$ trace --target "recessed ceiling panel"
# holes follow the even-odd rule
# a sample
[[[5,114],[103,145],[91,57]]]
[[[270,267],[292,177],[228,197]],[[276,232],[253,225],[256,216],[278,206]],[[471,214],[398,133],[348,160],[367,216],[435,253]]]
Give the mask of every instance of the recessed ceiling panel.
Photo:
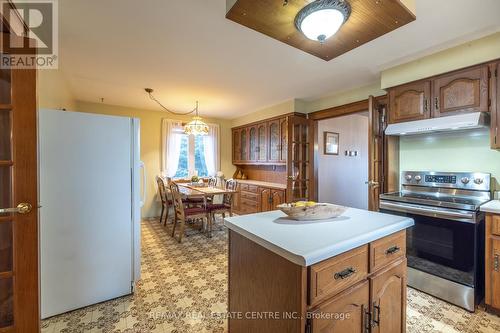
[[[336,34],[328,39],[322,44],[316,41],[310,40],[297,30],[294,24],[295,17],[302,8],[311,2],[306,0],[288,0],[286,5],[283,0],[237,0],[228,11],[226,17],[233,21],[318,57],[328,61],[415,20],[415,16],[398,0],[349,0],[352,12],[349,18]],[[229,1],[228,6],[234,1]]]

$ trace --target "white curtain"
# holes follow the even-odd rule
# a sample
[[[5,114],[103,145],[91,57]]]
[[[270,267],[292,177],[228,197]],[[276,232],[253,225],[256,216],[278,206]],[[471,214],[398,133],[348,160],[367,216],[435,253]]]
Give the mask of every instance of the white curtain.
[[[219,125],[213,124],[208,124],[209,128],[209,134],[203,137],[204,145],[204,150],[205,160],[207,168],[208,174],[210,176],[215,176],[219,168],[219,161],[220,157],[219,150]]]
[[[182,135],[178,131],[179,128],[182,128],[182,123],[168,119],[163,119],[162,122],[162,176],[173,177],[177,171],[178,167]]]

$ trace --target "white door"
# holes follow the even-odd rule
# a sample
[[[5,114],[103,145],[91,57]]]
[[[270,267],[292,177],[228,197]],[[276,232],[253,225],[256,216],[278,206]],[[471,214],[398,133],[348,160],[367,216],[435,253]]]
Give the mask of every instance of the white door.
[[[41,286],[41,313],[44,318],[128,294],[131,290],[133,256],[132,229],[132,134],[130,118],[107,116],[50,110],[39,110],[39,164],[40,198]]]

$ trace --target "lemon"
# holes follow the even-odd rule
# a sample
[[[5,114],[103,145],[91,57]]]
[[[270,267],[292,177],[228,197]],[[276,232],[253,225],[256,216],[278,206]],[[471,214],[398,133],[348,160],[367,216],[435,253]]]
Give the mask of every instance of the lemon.
[[[306,207],[311,207],[316,205],[316,202],[312,201],[309,201],[305,203]]]

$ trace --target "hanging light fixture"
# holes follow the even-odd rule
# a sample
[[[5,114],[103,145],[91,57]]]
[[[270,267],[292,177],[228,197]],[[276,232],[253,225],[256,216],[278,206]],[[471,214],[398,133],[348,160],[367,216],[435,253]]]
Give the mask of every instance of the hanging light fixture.
[[[196,107],[192,110],[184,113],[180,113],[172,111],[167,108],[159,101],[152,95],[153,89],[149,88],[145,88],[145,90],[148,94],[150,98],[163,108],[163,109],[172,114],[181,116],[190,114],[195,112],[195,115],[189,123],[184,126],[184,132],[188,135],[208,135],[209,131],[209,126],[203,121],[201,117],[199,117],[198,110],[199,104],[196,100]]]
[[[317,0],[302,8],[295,17],[295,26],[300,31],[309,39],[323,43],[329,38],[334,35],[347,20],[351,13],[351,5],[345,0]]]

